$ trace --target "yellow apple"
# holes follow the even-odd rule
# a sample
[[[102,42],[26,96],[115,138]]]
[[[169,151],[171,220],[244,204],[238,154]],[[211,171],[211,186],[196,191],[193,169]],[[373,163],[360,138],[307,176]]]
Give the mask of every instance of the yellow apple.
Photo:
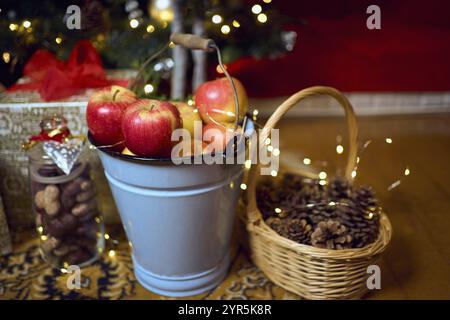
[[[202,122],[202,120],[196,107],[188,105],[187,103],[183,102],[170,102],[174,105],[175,105],[180,113],[182,120],[183,128],[189,131],[191,135],[192,139],[194,136],[194,125],[196,121]]]
[[[125,147],[122,151],[121,153],[125,155],[136,156],[136,154],[135,154],[129,150],[129,149]]]

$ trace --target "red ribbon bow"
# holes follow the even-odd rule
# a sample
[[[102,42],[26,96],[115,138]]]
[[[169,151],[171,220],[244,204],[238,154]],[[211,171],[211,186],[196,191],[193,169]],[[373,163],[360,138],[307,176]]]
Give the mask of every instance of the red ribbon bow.
[[[107,86],[118,81],[107,81],[99,54],[90,42],[86,40],[82,40],[77,43],[73,49],[67,62],[60,61],[54,54],[46,50],[41,49],[37,50],[26,64],[24,68],[24,75],[28,76],[32,81],[28,83],[16,84],[7,90],[9,91],[24,90],[37,90],[40,94],[42,99],[46,101],[66,98],[74,94],[81,89],[86,88],[97,88]]]

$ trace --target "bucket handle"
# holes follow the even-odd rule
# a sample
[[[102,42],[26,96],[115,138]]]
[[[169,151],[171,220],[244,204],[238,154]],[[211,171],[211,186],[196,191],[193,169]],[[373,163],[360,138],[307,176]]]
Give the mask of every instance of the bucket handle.
[[[278,123],[285,114],[295,105],[302,100],[308,97],[318,95],[327,95],[334,98],[344,110],[346,119],[349,137],[349,149],[345,173],[345,178],[349,180],[352,178],[352,173],[356,165],[357,153],[358,128],[355,114],[352,106],[346,97],[339,91],[332,87],[320,86],[314,86],[302,90],[296,93],[283,102],[275,111],[268,120],[261,132],[259,139],[260,146],[263,146],[271,131]],[[261,217],[257,206],[256,197],[257,173],[261,165],[257,163],[251,167],[248,177],[248,186],[247,195],[248,205],[247,210],[249,222],[254,223]]]
[[[232,89],[235,107],[235,112],[234,131],[236,131],[239,123],[239,103],[236,88],[233,80],[224,66],[222,60],[220,50],[214,41],[214,40],[201,37],[193,34],[181,33],[176,32],[171,34],[169,42],[144,62],[138,72],[134,80],[130,83],[129,88],[130,90],[134,91],[141,79],[146,66],[154,59],[167,49],[171,44],[178,45],[191,50],[201,50],[209,52],[216,51],[218,62],[230,84]],[[213,122],[221,126],[224,126],[211,117],[210,118]]]

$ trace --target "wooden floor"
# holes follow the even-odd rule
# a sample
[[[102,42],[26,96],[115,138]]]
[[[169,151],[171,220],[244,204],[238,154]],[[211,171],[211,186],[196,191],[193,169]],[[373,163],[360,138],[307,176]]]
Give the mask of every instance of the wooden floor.
[[[370,144],[362,150],[356,182],[373,186],[392,223],[394,232],[391,244],[385,253],[381,267],[382,273],[382,289],[371,294],[368,298],[375,299],[450,299],[450,115],[421,115],[413,116],[368,117],[358,119],[361,145],[370,140]],[[280,125],[281,149],[280,160],[291,165],[301,165],[302,159],[306,157],[312,159],[312,164],[331,175],[344,167],[347,147],[345,121],[341,118],[292,118],[283,120]],[[337,154],[336,147],[341,138],[344,149],[343,155]],[[389,192],[389,186],[400,180],[400,184]],[[391,139],[392,143],[387,143],[386,138]]]

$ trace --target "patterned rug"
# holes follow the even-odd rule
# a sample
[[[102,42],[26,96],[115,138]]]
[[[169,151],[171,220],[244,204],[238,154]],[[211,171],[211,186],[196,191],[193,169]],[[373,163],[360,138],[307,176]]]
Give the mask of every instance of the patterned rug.
[[[81,269],[81,289],[69,289],[67,285],[69,274],[51,266],[42,259],[39,250],[37,237],[29,233],[19,234],[14,241],[14,253],[0,257],[0,299],[173,299],[152,293],[143,288],[135,279],[128,244],[121,231],[112,231],[111,241],[108,241],[105,252],[98,261],[91,265]],[[261,271],[252,264],[244,250],[235,243],[233,250],[233,260],[227,278],[215,289],[203,294],[190,297],[187,299],[298,299],[298,297],[285,291],[268,280]],[[107,254],[110,250],[114,250],[115,255],[111,256]]]

